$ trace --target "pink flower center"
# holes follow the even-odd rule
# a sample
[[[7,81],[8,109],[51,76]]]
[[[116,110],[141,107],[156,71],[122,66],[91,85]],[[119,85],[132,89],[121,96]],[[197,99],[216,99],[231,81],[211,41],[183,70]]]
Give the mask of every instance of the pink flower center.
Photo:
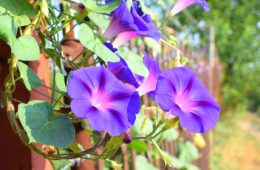
[[[179,106],[182,111],[186,112],[190,112],[192,111],[193,101],[191,101],[191,99],[186,95],[182,93],[183,94],[177,94],[176,98],[175,99],[176,104]]]

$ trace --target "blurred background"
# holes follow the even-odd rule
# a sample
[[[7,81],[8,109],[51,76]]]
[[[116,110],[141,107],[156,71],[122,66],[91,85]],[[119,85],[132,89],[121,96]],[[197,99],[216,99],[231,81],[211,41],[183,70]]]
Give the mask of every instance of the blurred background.
[[[227,1],[209,0],[208,3],[211,9],[209,13],[203,12],[199,5],[195,5],[190,7],[172,18],[167,22],[167,26],[174,31],[179,43],[187,47],[192,51],[193,55],[189,55],[192,66],[197,67],[197,71],[205,74],[209,74],[208,79],[209,84],[207,86],[211,91],[221,105],[222,109],[220,120],[213,133],[212,142],[212,146],[210,150],[210,168],[216,170],[257,170],[260,166],[260,75],[260,0],[231,0]],[[144,1],[150,5],[150,9],[158,13],[157,17],[162,16],[165,11],[169,11],[172,6],[172,0],[157,1]],[[215,82],[212,89],[211,84],[216,78],[216,70],[212,70],[212,67],[218,67],[218,72],[220,76],[219,82]],[[160,8],[156,7],[159,2]],[[220,62],[216,63],[217,59]]]

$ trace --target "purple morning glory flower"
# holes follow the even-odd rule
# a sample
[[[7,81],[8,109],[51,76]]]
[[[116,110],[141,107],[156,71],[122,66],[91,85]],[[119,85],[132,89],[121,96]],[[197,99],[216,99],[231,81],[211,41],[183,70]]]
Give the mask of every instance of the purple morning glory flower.
[[[125,61],[120,55],[116,54],[120,59],[120,61],[118,62],[108,62],[107,65],[108,69],[114,74],[114,76],[125,83],[127,83],[134,86],[136,89],[139,85],[136,80],[134,75],[130,69],[128,65]],[[111,51],[115,53],[117,50],[118,49],[114,48],[112,44],[105,42],[105,46],[111,50]]]
[[[204,85],[200,80],[195,73],[186,67],[179,67],[171,69],[165,70],[158,79],[157,86],[155,93],[155,100],[165,112],[168,112],[174,115],[179,117],[180,123],[183,128],[186,128],[190,131],[196,133],[202,133],[211,129],[214,127],[218,120],[220,109],[219,105],[216,103]]]
[[[126,3],[126,0],[122,0],[122,4],[114,11],[112,12],[112,16],[111,21],[107,29],[104,34],[105,38],[111,39],[116,36],[116,38],[113,43],[114,47],[118,47],[120,46],[129,40],[141,36],[150,37],[158,41],[161,37],[161,35],[160,31],[156,28],[151,19],[150,15],[144,13],[141,8],[138,1],[134,0],[133,0],[131,9],[129,10]],[[106,1],[109,2],[111,1]]]
[[[69,78],[67,90],[69,95],[72,99],[72,101],[70,105],[72,110],[77,117],[84,119],[86,118],[93,129],[99,132],[107,131],[109,135],[113,136],[117,136],[122,134],[135,123],[136,115],[140,109],[140,99],[138,93],[131,89],[121,82],[105,67],[101,66],[102,67],[88,67],[79,69],[71,72],[71,77]]]
[[[108,69],[120,80],[126,83],[130,84],[134,86],[138,92],[140,96],[149,93],[152,95],[152,93],[156,88],[157,80],[161,72],[159,65],[157,61],[152,59],[152,58],[145,53],[144,52],[144,56],[143,60],[145,65],[149,72],[147,77],[145,78],[139,75],[137,75],[133,73],[132,72],[127,64],[123,58],[119,56],[121,61],[117,62],[108,62]],[[110,46],[110,50],[114,48]]]
[[[198,4],[202,7],[204,11],[209,12],[210,10],[210,9],[206,1],[207,0],[179,0],[175,5],[171,11],[171,14],[174,15],[178,13],[187,7],[192,5],[194,4]]]

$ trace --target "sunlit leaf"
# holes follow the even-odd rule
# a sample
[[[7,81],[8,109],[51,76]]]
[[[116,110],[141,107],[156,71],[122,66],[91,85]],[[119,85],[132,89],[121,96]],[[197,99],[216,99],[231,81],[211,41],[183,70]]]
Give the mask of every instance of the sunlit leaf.
[[[119,61],[119,58],[101,42],[101,41],[87,24],[82,24],[80,25],[79,36],[80,42],[87,48],[93,52],[98,56],[104,60],[106,62],[110,61],[111,62],[115,62]]]
[[[180,143],[179,142],[178,147],[179,153],[178,158],[184,162],[186,163],[190,163],[190,162],[195,160],[199,158],[199,153],[197,149],[194,144],[189,141],[184,141]]]
[[[66,92],[66,88],[64,76],[62,73],[58,72],[56,74],[56,78],[55,78],[57,89],[63,92]]]
[[[102,29],[106,29],[107,28],[109,24],[109,20],[106,19],[104,15],[96,13],[89,13],[88,16],[89,17],[91,21],[93,21],[95,25],[96,25],[100,28]]]
[[[147,158],[141,155],[137,155],[136,158],[136,170],[158,170],[158,169],[148,162]]]
[[[81,2],[85,5],[88,10],[98,13],[109,13],[113,11],[121,4],[121,0],[114,0],[110,3],[106,4],[102,4],[99,2],[95,0],[81,0]]]
[[[124,59],[127,63],[132,72],[136,73],[137,74],[142,76],[147,77],[148,73],[148,71],[144,64],[143,59],[144,58],[138,55],[134,52],[130,51],[126,49],[121,49],[117,52],[123,59],[124,57]]]
[[[179,134],[178,135],[178,131],[176,129],[172,128],[170,129],[169,129],[164,132],[163,133],[163,139],[165,139],[167,141],[171,142],[177,139]]]
[[[20,16],[15,16],[13,17],[14,19],[15,26],[18,27],[25,26],[30,24],[30,20],[28,16],[24,15]]]
[[[152,141],[153,144],[158,151],[161,157],[164,161],[166,166],[173,167],[174,163],[172,157],[167,153],[160,149],[160,148],[156,142]]]
[[[136,151],[141,153],[142,152],[147,152],[147,148],[148,150],[146,143],[142,141],[138,140],[132,140],[130,144],[127,145],[129,149],[133,149],[136,150]]]
[[[11,45],[15,42],[16,38],[17,28],[13,19],[10,15],[4,14],[5,15],[0,15],[0,39],[4,40],[7,44]]]
[[[41,10],[44,14],[44,15],[48,17],[49,13],[48,5],[47,0],[41,0],[40,4],[40,8]]]
[[[14,43],[11,48],[12,48],[12,51],[17,58],[24,61],[29,61],[38,60],[40,56],[40,52],[39,47],[36,40],[31,36],[30,35],[26,35],[18,38]]]

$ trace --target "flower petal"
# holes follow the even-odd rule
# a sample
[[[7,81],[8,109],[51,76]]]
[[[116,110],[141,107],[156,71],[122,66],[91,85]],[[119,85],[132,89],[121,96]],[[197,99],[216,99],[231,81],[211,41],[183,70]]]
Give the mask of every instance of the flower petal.
[[[91,128],[95,129],[96,131],[101,132],[105,131],[109,133],[109,135],[114,136],[118,136],[125,132],[128,128],[127,115],[121,115],[123,114],[113,110],[101,110],[95,109],[87,115],[88,122],[90,123]]]
[[[83,118],[87,118],[92,128],[97,131],[101,132],[106,131],[113,136],[117,136],[123,133],[130,127],[134,124],[135,118],[140,109],[140,99],[138,93],[128,87],[123,83],[118,80],[108,69],[103,66],[99,67],[89,67],[80,69],[72,72],[69,80],[68,93],[73,99],[71,103],[71,107],[76,116]]]
[[[132,72],[123,58],[119,56],[120,57],[120,61],[118,62],[108,62],[108,68],[118,79],[122,81],[130,84],[137,88],[139,85],[136,80]]]
[[[174,115],[179,117],[182,128],[186,128],[190,131],[196,133],[202,133],[211,129],[214,127],[218,120],[219,115],[220,111],[220,107],[216,103],[204,85],[199,79],[194,72],[186,67],[178,67],[173,69],[165,70],[158,79],[157,86],[155,93],[155,99],[157,103],[161,106],[163,110],[169,112]]]
[[[105,38],[111,39],[116,36],[118,36],[117,37],[113,43],[114,47],[118,47],[120,46],[129,40],[140,36],[150,37],[158,41],[161,37],[161,35],[160,31],[156,28],[151,19],[150,15],[146,14],[144,14],[137,1],[133,1],[131,9],[129,10],[127,6],[126,1],[123,1],[123,2],[116,10],[112,12],[112,18],[110,23],[107,29],[104,34]]]
[[[204,11],[209,12],[210,10],[209,6],[208,6],[206,1],[204,0],[181,0],[177,1],[177,2],[172,9],[171,12],[172,15],[175,15],[183,10],[188,7],[192,5],[197,3],[198,4],[202,7]]]
[[[78,117],[84,119],[91,109],[93,107],[89,101],[90,100],[82,99],[73,99],[70,105],[71,108],[73,112]]]
[[[144,80],[144,82],[137,88],[137,92],[138,90],[140,96],[141,96],[150,92],[154,91],[156,88],[157,80],[161,72],[159,65],[159,63],[155,60],[154,60],[146,54],[144,54],[144,63],[147,68],[149,71],[148,77]]]

